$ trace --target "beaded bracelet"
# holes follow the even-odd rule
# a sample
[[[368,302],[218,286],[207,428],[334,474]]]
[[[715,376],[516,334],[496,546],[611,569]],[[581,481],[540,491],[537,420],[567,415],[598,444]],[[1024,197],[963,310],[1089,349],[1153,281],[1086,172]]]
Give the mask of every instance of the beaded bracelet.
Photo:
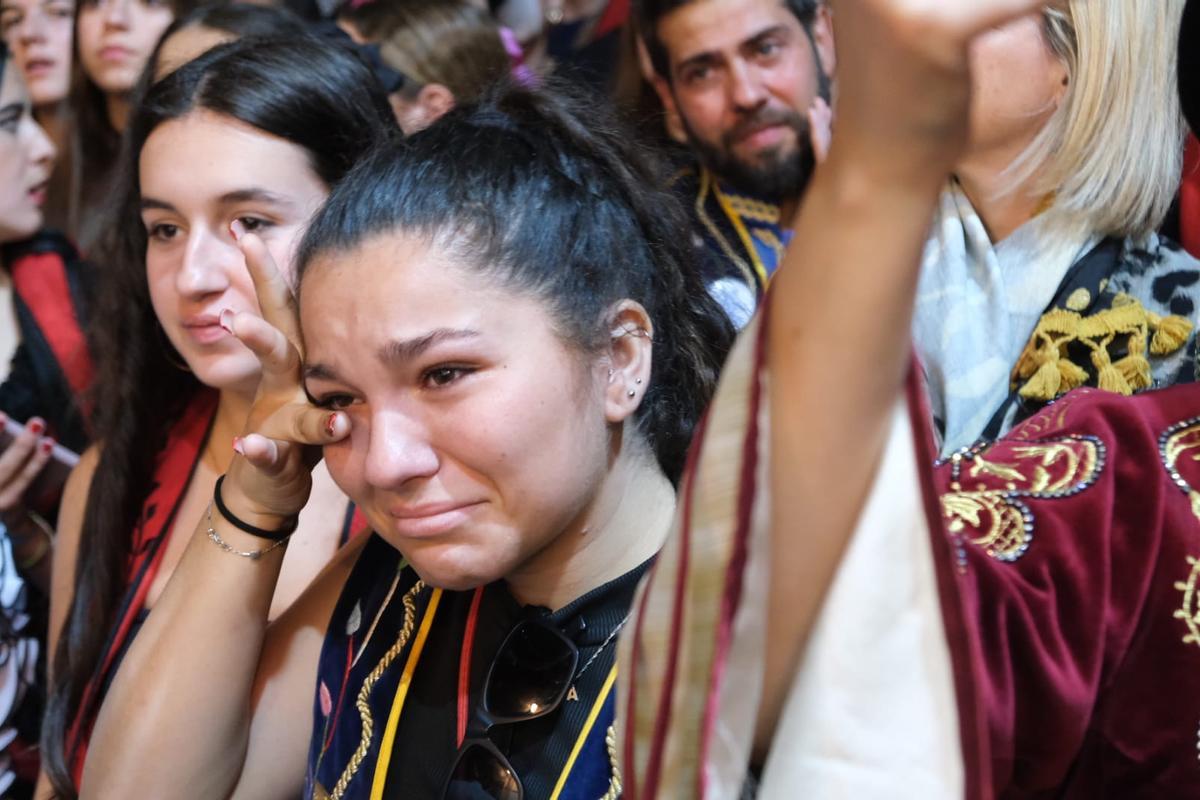
[[[257,527],[243,521],[231,513],[223,501],[221,493],[222,484],[225,476],[223,475],[217,480],[214,491],[214,502],[218,511],[230,524],[242,531],[257,537],[277,542],[282,540],[293,534],[298,526],[298,514],[292,517],[278,530],[272,531]]]
[[[209,503],[206,516],[208,524],[207,534],[209,539],[226,552],[241,557],[256,560],[278,548],[286,546],[291,537],[290,533],[275,541],[264,549],[253,551],[244,551],[236,549],[223,540],[216,531],[212,522],[212,514],[213,504]]]

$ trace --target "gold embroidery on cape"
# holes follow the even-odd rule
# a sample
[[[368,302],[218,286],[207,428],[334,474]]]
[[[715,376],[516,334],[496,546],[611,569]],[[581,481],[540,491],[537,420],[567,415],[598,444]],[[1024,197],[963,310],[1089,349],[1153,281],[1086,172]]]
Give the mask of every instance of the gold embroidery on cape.
[[[364,680],[357,696],[356,705],[361,721],[361,734],[359,746],[354,753],[330,795],[330,800],[340,800],[352,779],[356,775],[368,752],[373,734],[374,722],[369,703],[369,696],[375,685],[408,644],[415,626],[415,598],[425,587],[424,581],[418,581],[402,598],[405,615],[402,627],[395,643],[384,655]]]
[[[1115,297],[1111,308],[1086,317],[1067,309],[1052,309],[1041,318],[1013,370],[1012,384],[1025,399],[1046,402],[1083,385],[1090,378],[1086,370],[1068,358],[1068,346],[1076,342],[1089,348],[1098,388],[1127,396],[1138,390],[1149,388],[1153,383],[1149,355],[1164,356],[1177,351],[1186,344],[1193,326],[1186,318],[1174,315],[1163,317],[1148,310],[1135,297],[1122,293]],[[1118,340],[1126,343],[1127,355],[1113,363],[1110,347]]]
[[[1198,606],[1196,593],[1197,585],[1200,580],[1200,559],[1189,556],[1187,560],[1190,568],[1189,577],[1184,581],[1175,582],[1175,588],[1183,593],[1183,598],[1181,608],[1173,613],[1174,618],[1182,620],[1187,628],[1187,633],[1183,638],[1183,643],[1200,645],[1200,610]]]
[[[1188,420],[1173,426],[1164,433],[1160,441],[1160,456],[1173,482],[1189,499],[1193,515],[1200,521],[1200,494],[1179,471],[1180,461],[1200,462],[1200,420]],[[1187,578],[1174,584],[1175,589],[1182,593],[1181,607],[1172,615],[1183,622],[1187,630],[1182,640],[1184,644],[1194,644],[1200,646],[1200,604],[1197,597],[1197,587],[1200,582],[1200,559],[1188,557],[1189,574]]]
[[[952,457],[952,491],[942,496],[942,507],[950,534],[961,536],[984,550],[988,556],[1003,562],[1014,562],[1026,553],[1033,538],[1034,516],[1025,499],[1047,500],[1070,497],[1091,486],[1103,470],[1105,450],[1101,441],[1090,437],[1072,437],[1064,439],[1006,448],[1011,460],[1004,462],[985,457],[991,450],[966,456],[959,454]],[[967,479],[979,480],[972,489],[963,486]]]

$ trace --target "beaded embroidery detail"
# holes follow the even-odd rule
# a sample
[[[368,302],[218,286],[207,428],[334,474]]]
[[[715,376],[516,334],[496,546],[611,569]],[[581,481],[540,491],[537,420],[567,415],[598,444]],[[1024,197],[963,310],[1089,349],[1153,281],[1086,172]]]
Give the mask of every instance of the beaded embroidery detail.
[[[1033,512],[1026,500],[1052,500],[1072,497],[1093,485],[1105,467],[1106,448],[1099,439],[1089,436],[1071,436],[1053,440],[1009,446],[1005,449],[1012,461],[1008,463],[986,458],[995,448],[973,448],[950,456],[952,491],[942,496],[942,507],[949,533],[956,539],[964,539],[984,550],[989,557],[1009,563],[1019,560],[1027,551],[1033,539],[1035,520]],[[979,481],[970,487],[963,486],[969,480]]]
[[[1178,467],[1181,457],[1189,451],[1200,450],[1200,416],[1174,424],[1160,436],[1159,445],[1162,461],[1173,482],[1191,501],[1193,514],[1200,520],[1200,494],[1179,471]],[[1196,452],[1190,457],[1194,461],[1200,461],[1200,452]]]
[[[1200,416],[1177,423],[1164,431],[1159,440],[1160,457],[1173,483],[1189,498],[1193,515],[1200,519],[1200,494],[1179,470],[1180,463],[1185,459],[1195,462],[1200,460]],[[1197,596],[1197,589],[1200,584],[1200,558],[1188,557],[1189,572],[1187,578],[1174,584],[1174,588],[1182,593],[1181,607],[1172,615],[1183,622],[1187,630],[1182,643],[1200,645],[1200,603]]]

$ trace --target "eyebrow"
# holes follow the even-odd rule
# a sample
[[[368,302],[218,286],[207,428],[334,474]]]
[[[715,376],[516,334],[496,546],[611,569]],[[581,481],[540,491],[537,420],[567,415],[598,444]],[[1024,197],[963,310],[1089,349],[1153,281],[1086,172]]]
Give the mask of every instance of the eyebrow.
[[[482,336],[478,331],[470,329],[439,328],[421,336],[408,339],[391,341],[381,346],[377,353],[379,359],[387,363],[404,362],[414,360],[436,345],[446,342],[474,339]],[[321,379],[334,381],[339,380],[337,373],[329,366],[319,363],[305,365],[303,372],[305,379]]]
[[[719,63],[721,59],[720,54],[714,51],[705,51],[689,57],[678,63],[675,68],[678,73],[692,66],[705,66]],[[786,26],[776,24],[757,32],[737,44],[738,50],[752,45],[765,38],[786,32]]]
[[[282,207],[290,207],[294,205],[290,199],[278,194],[262,188],[248,188],[229,191],[217,197],[217,205],[232,205],[249,202],[260,202]],[[169,203],[152,197],[143,197],[140,203],[140,207],[143,211],[153,209],[169,211],[176,211],[175,207]]]

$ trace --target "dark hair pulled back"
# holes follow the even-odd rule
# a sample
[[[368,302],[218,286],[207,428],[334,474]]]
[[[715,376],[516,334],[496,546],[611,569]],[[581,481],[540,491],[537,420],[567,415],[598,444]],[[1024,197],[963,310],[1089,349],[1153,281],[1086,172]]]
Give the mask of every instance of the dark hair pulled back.
[[[370,71],[351,49],[302,35],[285,40],[245,39],[213,48],[150,87],[132,114],[123,146],[121,192],[112,228],[114,235],[95,259],[105,267],[91,333],[98,363],[96,430],[102,447],[88,496],[78,552],[87,554],[85,567],[77,570],[74,596],[57,650],[43,738],[43,764],[60,796],[76,796],[70,766],[80,743],[65,741],[77,712],[89,728],[96,708],[79,709],[85,687],[96,674],[128,582],[126,570],[134,527],[153,482],[156,459],[175,420],[200,386],[194,376],[175,365],[181,360],[168,341],[151,306],[145,266],[147,237],[141,220],[138,157],[149,135],[163,123],[202,109],[231,118],[305,149],[315,174],[332,187],[373,145],[398,133],[390,108]]]
[[[460,252],[472,269],[491,273],[507,285],[543,299],[566,340],[588,351],[606,345],[611,334],[609,314],[614,304],[628,297],[645,307],[654,325],[652,377],[636,419],[666,474],[677,482],[694,428],[710,398],[733,336],[730,324],[701,284],[682,207],[668,191],[656,164],[617,121],[607,104],[556,83],[540,91],[504,85],[475,105],[461,107],[405,142],[377,150],[341,183],[307,230],[296,260],[301,277],[316,261],[351,251],[372,237],[399,231],[412,232]]]

